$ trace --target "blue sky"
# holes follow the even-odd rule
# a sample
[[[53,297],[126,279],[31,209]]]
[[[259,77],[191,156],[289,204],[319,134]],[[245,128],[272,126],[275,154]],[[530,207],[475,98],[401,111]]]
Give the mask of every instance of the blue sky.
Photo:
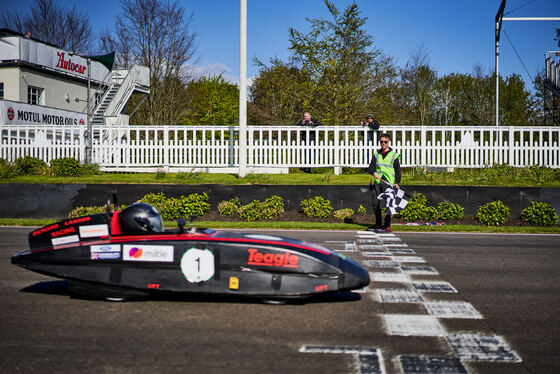
[[[396,60],[401,67],[409,60],[411,51],[422,45],[428,53],[431,66],[441,75],[455,72],[470,73],[475,64],[483,65],[485,72],[494,72],[494,19],[501,0],[356,0],[364,16],[368,18],[367,30],[374,38],[374,45]],[[275,56],[287,61],[289,54],[288,28],[293,27],[302,32],[309,30],[309,23],[304,19],[330,17],[322,0],[247,0],[248,16],[247,35],[248,77],[256,75],[258,70],[251,61],[255,57],[263,61]],[[194,12],[193,29],[198,33],[197,69],[210,73],[224,73],[224,78],[237,83],[239,71],[239,0],[179,0],[179,4],[189,12]],[[560,27],[560,21],[507,21],[502,25],[532,77],[544,64],[544,52],[551,50],[560,50],[555,39],[555,29]],[[76,5],[80,11],[87,13],[96,32],[114,26],[114,18],[120,11],[120,2],[113,0],[84,1],[80,0],[57,0],[67,6]],[[505,11],[507,17],[560,17],[560,0],[508,0]],[[530,79],[505,35],[502,31],[500,54],[500,71],[501,75],[519,74],[528,83]],[[33,0],[0,0],[1,10],[24,11],[33,5]],[[352,2],[347,0],[335,0],[336,7],[343,9]]]

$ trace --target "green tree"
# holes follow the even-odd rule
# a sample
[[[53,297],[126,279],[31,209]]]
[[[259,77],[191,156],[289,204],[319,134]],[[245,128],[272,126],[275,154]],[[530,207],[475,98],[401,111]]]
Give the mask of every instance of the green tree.
[[[371,110],[373,93],[383,80],[392,60],[385,57],[379,49],[372,48],[373,37],[367,34],[365,28],[367,18],[361,16],[357,3],[350,4],[342,13],[329,0],[323,0],[333,19],[306,19],[311,25],[311,32],[304,34],[294,28],[289,28],[290,48],[294,64],[310,77],[311,84],[304,97],[303,107],[327,125],[353,124],[363,117],[364,113]]]
[[[252,110],[254,114],[249,122],[256,125],[270,124],[279,125],[294,125],[301,117],[304,110],[304,105],[306,93],[311,84],[310,78],[306,73],[294,66],[283,62],[276,58],[271,60],[271,65],[269,68],[259,61],[255,62],[261,66],[258,76],[253,81],[250,90],[250,98],[253,105]],[[248,112],[252,111],[248,107]]]
[[[500,112],[501,116],[500,121],[500,125],[511,126],[525,126],[534,122],[534,103],[530,94],[525,88],[525,84],[519,75],[513,74],[504,80],[500,90]]]
[[[239,109],[239,91],[237,85],[229,83],[223,79],[222,74],[210,77],[202,77],[196,80],[189,82],[186,89],[187,103],[186,108],[181,117],[179,123],[185,125],[233,125],[238,123]]]

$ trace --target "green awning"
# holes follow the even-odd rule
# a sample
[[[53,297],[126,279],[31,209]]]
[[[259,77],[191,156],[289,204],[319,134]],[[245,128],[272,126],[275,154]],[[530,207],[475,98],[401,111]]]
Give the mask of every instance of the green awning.
[[[114,51],[112,52],[104,55],[90,56],[91,59],[99,62],[102,64],[106,67],[111,71],[113,67],[115,57],[115,53]]]

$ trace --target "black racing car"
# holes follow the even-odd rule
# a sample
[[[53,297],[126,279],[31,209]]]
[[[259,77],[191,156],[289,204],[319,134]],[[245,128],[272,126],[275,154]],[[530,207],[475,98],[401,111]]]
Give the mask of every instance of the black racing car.
[[[318,294],[359,289],[371,283],[366,269],[351,259],[326,247],[309,242],[266,234],[244,234],[192,228],[184,228],[185,221],[179,223],[179,228],[173,231],[164,231],[161,217],[155,208],[147,204],[136,203],[119,212],[92,215],[61,221],[35,230],[29,234],[30,249],[14,254],[11,263],[36,272],[68,280],[70,292],[109,299],[126,299],[164,292],[201,294],[242,295],[258,297],[268,300],[284,300],[290,298],[303,298]]]

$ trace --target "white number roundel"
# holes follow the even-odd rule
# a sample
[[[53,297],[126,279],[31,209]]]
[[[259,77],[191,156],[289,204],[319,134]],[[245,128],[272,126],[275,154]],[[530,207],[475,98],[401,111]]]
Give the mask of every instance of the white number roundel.
[[[187,280],[192,283],[196,283],[209,280],[214,274],[215,270],[213,253],[207,249],[202,250],[195,248],[191,248],[184,253],[181,259],[181,269]]]

